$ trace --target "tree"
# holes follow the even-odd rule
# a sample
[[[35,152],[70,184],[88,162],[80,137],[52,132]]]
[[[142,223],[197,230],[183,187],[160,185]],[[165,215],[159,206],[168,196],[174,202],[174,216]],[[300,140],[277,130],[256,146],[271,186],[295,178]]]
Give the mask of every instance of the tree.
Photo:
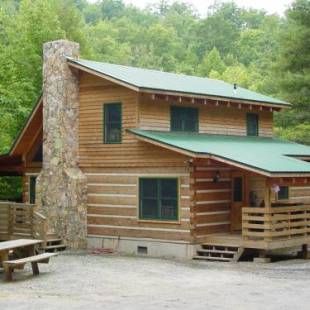
[[[282,113],[279,117],[277,123],[284,128],[292,132],[296,131],[301,132],[298,137],[305,137],[309,135],[310,113],[310,51],[310,2],[307,0],[296,0],[287,12],[287,23],[280,37],[281,48],[278,66],[278,72],[280,79],[280,90],[287,101],[293,103],[293,111]],[[308,138],[304,140],[308,143]],[[302,132],[306,130],[306,134]]]
[[[197,33],[197,53],[202,58],[206,52],[211,51],[215,46],[222,55],[235,52],[235,44],[239,37],[242,26],[241,11],[234,2],[223,3],[219,2],[215,2],[215,4],[209,8],[208,16],[200,22]]]
[[[209,53],[206,53],[201,64],[198,67],[198,73],[202,76],[208,76],[211,71],[215,71],[221,74],[224,72],[225,68],[225,64],[222,59],[218,50],[217,50],[215,46]]]

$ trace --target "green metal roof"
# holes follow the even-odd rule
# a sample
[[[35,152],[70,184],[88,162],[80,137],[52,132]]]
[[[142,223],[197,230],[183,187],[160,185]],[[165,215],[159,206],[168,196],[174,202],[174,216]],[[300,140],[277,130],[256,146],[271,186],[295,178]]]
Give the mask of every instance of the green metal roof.
[[[97,72],[113,78],[117,80],[138,88],[142,91],[144,90],[165,91],[190,94],[194,95],[209,96],[243,100],[257,102],[267,103],[285,106],[289,106],[289,103],[267,96],[239,87],[234,92],[234,86],[223,81],[212,79],[165,72],[140,68],[92,61],[79,59],[68,58],[68,61]]]
[[[310,147],[292,142],[287,141],[274,138],[260,137],[235,136],[221,135],[213,135],[193,133],[173,132],[149,131],[136,129],[128,130],[138,136],[193,153],[200,154],[206,154],[211,155],[263,171],[273,174],[284,173],[310,173],[310,163],[293,157],[293,156],[304,157],[310,157]]]

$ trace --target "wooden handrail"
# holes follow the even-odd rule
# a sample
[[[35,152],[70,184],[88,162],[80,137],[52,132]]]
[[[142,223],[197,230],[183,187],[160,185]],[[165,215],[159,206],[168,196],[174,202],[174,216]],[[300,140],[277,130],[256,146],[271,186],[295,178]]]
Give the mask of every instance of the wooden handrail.
[[[310,205],[300,205],[300,206],[261,208],[242,208],[242,234],[245,240],[267,241],[286,240],[294,238],[306,237],[310,236]]]
[[[20,203],[6,202],[0,201],[0,240],[6,240],[20,238],[33,238],[43,240],[46,244],[48,228],[47,222],[47,218],[35,210],[35,204],[26,204]]]
[[[46,246],[48,229],[47,220],[47,218],[38,212],[34,212],[33,217],[34,218],[33,225],[33,234],[34,238],[38,239],[43,240],[43,246]]]

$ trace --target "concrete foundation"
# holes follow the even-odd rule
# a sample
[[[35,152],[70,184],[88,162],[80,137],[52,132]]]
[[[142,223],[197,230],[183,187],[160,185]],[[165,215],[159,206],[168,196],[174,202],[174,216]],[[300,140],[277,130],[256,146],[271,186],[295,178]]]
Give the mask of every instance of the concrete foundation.
[[[121,237],[110,237],[88,237],[87,241],[87,245],[89,249],[94,248],[109,248],[121,254],[130,255],[147,256],[154,257],[169,258],[190,259],[194,256],[195,250],[195,245],[189,243],[183,242],[146,239],[136,239]]]

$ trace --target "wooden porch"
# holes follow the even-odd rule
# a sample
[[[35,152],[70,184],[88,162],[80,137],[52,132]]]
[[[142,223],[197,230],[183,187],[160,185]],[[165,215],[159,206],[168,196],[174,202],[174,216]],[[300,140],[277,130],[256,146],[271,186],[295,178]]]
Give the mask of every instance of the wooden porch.
[[[62,250],[66,248],[61,239],[55,234],[48,229],[47,218],[40,213],[36,211],[36,205],[32,204],[8,202],[0,202],[0,241],[5,241],[19,239],[35,239],[42,240],[42,248],[46,251],[53,251]]]
[[[304,245],[310,243],[310,205],[299,205],[295,206],[291,206],[281,207],[277,206],[266,208],[242,208],[242,243],[244,247],[268,250],[278,249]]]
[[[279,250],[294,247],[299,247],[306,251],[307,246],[310,242],[310,180],[306,178],[270,178],[210,160],[195,160],[192,163],[191,184],[192,231],[197,247],[198,258],[214,260],[234,260],[240,254],[238,249],[254,249],[261,253],[267,253],[273,250]],[[284,199],[280,199],[274,188],[286,187],[289,193]]]
[[[4,202],[0,202],[0,241],[8,240],[24,238],[24,239],[29,238],[39,239],[45,241],[46,241],[47,231],[47,222],[45,217],[39,213],[35,211],[35,205],[31,204],[19,203]]]
[[[271,250],[299,246],[310,243],[310,205],[299,205],[301,206],[289,207],[274,207],[270,209],[246,207],[242,209],[242,231],[238,232],[231,232],[212,234],[205,237],[203,242],[212,245],[219,245],[258,249]]]

